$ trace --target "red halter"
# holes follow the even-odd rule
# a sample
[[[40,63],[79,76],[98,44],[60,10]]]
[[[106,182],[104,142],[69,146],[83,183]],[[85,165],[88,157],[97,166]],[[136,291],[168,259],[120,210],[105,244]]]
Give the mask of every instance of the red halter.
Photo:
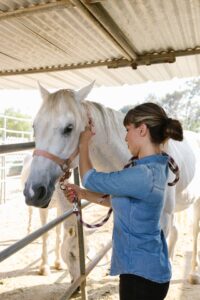
[[[33,155],[34,156],[42,156],[53,161],[60,166],[63,172],[65,172],[69,171],[70,167],[70,166],[72,162],[78,154],[79,152],[78,148],[77,148],[68,159],[62,159],[59,157],[51,153],[44,150],[36,149],[34,150]]]

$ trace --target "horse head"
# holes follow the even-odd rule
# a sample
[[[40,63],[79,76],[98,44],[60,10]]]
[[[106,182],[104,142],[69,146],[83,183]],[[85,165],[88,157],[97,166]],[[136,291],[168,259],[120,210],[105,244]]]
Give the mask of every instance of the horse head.
[[[53,93],[50,93],[40,85],[40,90],[43,101],[41,108],[37,114],[33,124],[36,149],[32,161],[29,175],[24,188],[24,193],[27,205],[30,205],[43,208],[48,206],[53,192],[55,188],[55,184],[60,175],[63,173],[63,166],[68,159],[77,151],[80,133],[84,130],[87,121],[80,101],[84,100],[89,93],[93,86],[93,83],[78,91],[70,90],[72,89],[58,91]],[[72,169],[78,165],[78,157],[74,158],[70,166]]]

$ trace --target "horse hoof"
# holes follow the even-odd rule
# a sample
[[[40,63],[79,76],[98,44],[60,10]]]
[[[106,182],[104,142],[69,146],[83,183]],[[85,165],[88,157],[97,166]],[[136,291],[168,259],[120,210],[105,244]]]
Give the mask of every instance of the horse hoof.
[[[62,270],[63,268],[62,263],[59,261],[55,261],[54,266],[55,269],[58,270]]]
[[[192,273],[194,274],[190,274],[188,279],[189,283],[195,285],[196,284],[200,284],[200,274],[196,273]]]
[[[41,266],[38,273],[40,275],[47,276],[51,274],[51,273],[50,269],[48,265],[43,265],[45,266]]]
[[[80,286],[78,287],[77,288],[73,293],[72,296],[75,296],[80,293],[81,289]]]

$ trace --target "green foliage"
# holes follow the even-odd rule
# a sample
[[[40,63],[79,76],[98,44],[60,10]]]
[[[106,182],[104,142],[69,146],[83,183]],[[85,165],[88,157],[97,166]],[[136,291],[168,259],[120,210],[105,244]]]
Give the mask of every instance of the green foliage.
[[[10,130],[21,131],[26,131],[24,132],[30,131],[28,132],[32,131],[32,125],[29,121],[23,120],[7,119],[6,122],[6,129]],[[31,121],[31,117],[18,111],[16,111],[12,108],[8,108],[4,111],[3,115],[17,118],[21,118],[30,119],[30,122]],[[0,117],[0,128],[3,128],[4,126],[4,121],[2,117]],[[6,135],[18,137],[16,136],[21,136],[21,134],[10,132],[12,133],[10,133]],[[0,131],[0,135],[2,138],[3,133],[4,132]]]
[[[159,99],[159,104],[165,109],[169,116],[179,119],[182,123],[184,129],[199,132],[200,130],[200,79],[196,79],[186,82],[184,89],[180,91],[176,91],[170,94],[166,94],[163,98]]]
[[[182,89],[178,89],[172,93],[168,93],[160,98],[155,94],[150,94],[145,98],[144,102],[153,102],[158,104],[162,106],[165,110],[169,116],[169,117],[176,118],[181,121],[184,129],[193,131],[200,132],[200,78],[196,78],[191,80],[186,81]],[[125,114],[132,106],[126,106],[121,109]]]

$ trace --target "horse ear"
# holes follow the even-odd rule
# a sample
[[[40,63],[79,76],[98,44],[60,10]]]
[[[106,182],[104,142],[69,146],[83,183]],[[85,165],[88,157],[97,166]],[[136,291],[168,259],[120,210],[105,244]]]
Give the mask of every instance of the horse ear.
[[[44,101],[48,98],[49,94],[49,93],[38,81],[38,84],[41,96]]]
[[[76,101],[80,102],[84,100],[90,92],[93,87],[95,81],[92,82],[92,83],[83,88],[79,90],[74,92],[74,94]]]

